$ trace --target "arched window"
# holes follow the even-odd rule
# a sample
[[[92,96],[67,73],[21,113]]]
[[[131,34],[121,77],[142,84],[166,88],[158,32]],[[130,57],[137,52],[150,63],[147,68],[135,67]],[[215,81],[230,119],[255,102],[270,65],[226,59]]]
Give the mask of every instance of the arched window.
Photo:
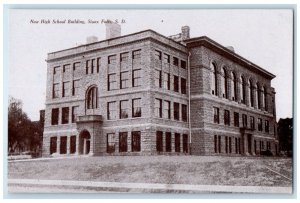
[[[263,87],[263,94],[264,98],[263,99],[264,103],[264,107],[265,111],[268,111],[268,101],[267,92],[267,88],[265,87]]]
[[[97,102],[97,87],[90,87],[92,88],[88,89],[86,96],[86,105],[87,109],[96,109],[98,105]]]
[[[257,108],[260,109],[261,109],[261,97],[260,99],[261,95],[259,83],[256,84],[257,92],[257,96],[256,94],[257,98],[256,102],[257,100]]]
[[[211,83],[212,94],[214,95],[218,95],[218,93],[217,89],[218,85],[216,84],[218,84],[217,79],[217,71],[216,66],[213,62],[212,64],[211,62],[210,67],[212,71],[211,77],[212,85]]]
[[[227,83],[227,73],[225,68],[222,68],[221,71],[221,77],[222,75],[221,79],[222,95],[224,98],[228,98],[228,94]]]
[[[253,83],[249,78],[249,91],[250,105],[252,108],[254,105],[254,88]]]
[[[245,104],[246,102],[246,82],[244,77],[242,75],[241,77],[241,92],[240,90],[241,94],[241,103]]]
[[[237,101],[237,81],[236,76],[234,72],[232,72],[231,75],[231,93],[232,99],[233,101]]]

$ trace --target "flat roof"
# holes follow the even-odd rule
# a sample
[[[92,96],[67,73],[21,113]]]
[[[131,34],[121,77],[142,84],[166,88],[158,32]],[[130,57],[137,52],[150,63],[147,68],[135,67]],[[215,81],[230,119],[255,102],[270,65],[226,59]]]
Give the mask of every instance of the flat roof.
[[[166,45],[167,46],[177,49],[182,52],[187,52],[187,47],[182,44],[173,40],[150,29],[146,30],[145,30],[138,32],[132,33],[130,34],[117,37],[103,40],[91,43],[81,45],[73,47],[67,49],[63,49],[58,51],[48,53],[48,60],[52,60],[68,56],[75,54],[78,54],[98,49],[108,48],[114,46],[118,46],[123,44],[130,43],[137,41],[142,40],[149,38],[160,42]]]
[[[248,60],[213,40],[206,36],[197,37],[188,39],[183,41],[186,45],[184,45],[170,38],[156,32],[156,31],[149,29],[117,37],[103,40],[92,43],[85,44],[66,49],[48,53],[48,59],[49,61],[73,55],[92,51],[97,49],[101,49],[124,44],[148,38],[152,38],[153,39],[161,42],[168,46],[174,47],[181,51],[198,46],[204,46],[213,50],[221,54],[239,64],[247,68],[251,68],[251,70],[263,75],[271,79],[275,78],[276,76],[257,65]],[[126,42],[119,40],[124,38],[128,38]]]

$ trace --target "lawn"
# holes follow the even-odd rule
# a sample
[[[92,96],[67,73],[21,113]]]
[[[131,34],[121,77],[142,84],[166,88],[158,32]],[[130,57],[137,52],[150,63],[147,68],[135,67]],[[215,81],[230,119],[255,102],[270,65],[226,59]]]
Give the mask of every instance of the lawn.
[[[118,182],[153,183],[184,184],[217,185],[265,186],[292,186],[292,181],[275,173],[278,172],[292,180],[292,160],[281,158],[256,158],[234,157],[200,156],[107,156],[105,157],[82,157],[62,159],[43,160],[37,161],[13,162],[8,162],[8,179],[15,179],[22,178],[26,179],[81,180],[95,181]],[[272,173],[267,167],[274,171]]]

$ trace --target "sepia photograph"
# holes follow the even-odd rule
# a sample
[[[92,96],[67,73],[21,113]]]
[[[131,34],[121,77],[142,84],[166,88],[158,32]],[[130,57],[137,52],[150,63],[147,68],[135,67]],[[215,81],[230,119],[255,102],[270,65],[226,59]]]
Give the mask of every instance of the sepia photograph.
[[[294,31],[294,7],[277,9],[270,8],[210,9],[204,8],[120,9],[110,9],[98,7],[81,9],[80,6],[73,8],[17,8],[7,7],[8,55],[7,78],[8,82],[7,105],[8,121],[4,161],[7,166],[6,190],[10,196],[21,194],[77,194],[106,193],[153,194],[221,194],[230,193],[234,196],[238,194],[292,195],[294,191],[293,107]]]

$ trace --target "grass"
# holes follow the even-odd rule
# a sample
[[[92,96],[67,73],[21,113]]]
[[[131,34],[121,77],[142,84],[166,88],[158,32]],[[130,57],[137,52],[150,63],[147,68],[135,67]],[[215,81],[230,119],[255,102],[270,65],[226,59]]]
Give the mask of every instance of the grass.
[[[234,157],[198,156],[109,156],[107,157],[80,157],[64,159],[43,160],[37,161],[13,162],[8,162],[8,178],[13,179],[21,178],[28,179],[50,179],[99,181],[112,182],[162,183],[175,184],[190,184],[213,185],[230,185],[253,186],[293,186],[291,181],[267,169],[268,167],[292,179],[292,160],[280,158],[256,158]]]

